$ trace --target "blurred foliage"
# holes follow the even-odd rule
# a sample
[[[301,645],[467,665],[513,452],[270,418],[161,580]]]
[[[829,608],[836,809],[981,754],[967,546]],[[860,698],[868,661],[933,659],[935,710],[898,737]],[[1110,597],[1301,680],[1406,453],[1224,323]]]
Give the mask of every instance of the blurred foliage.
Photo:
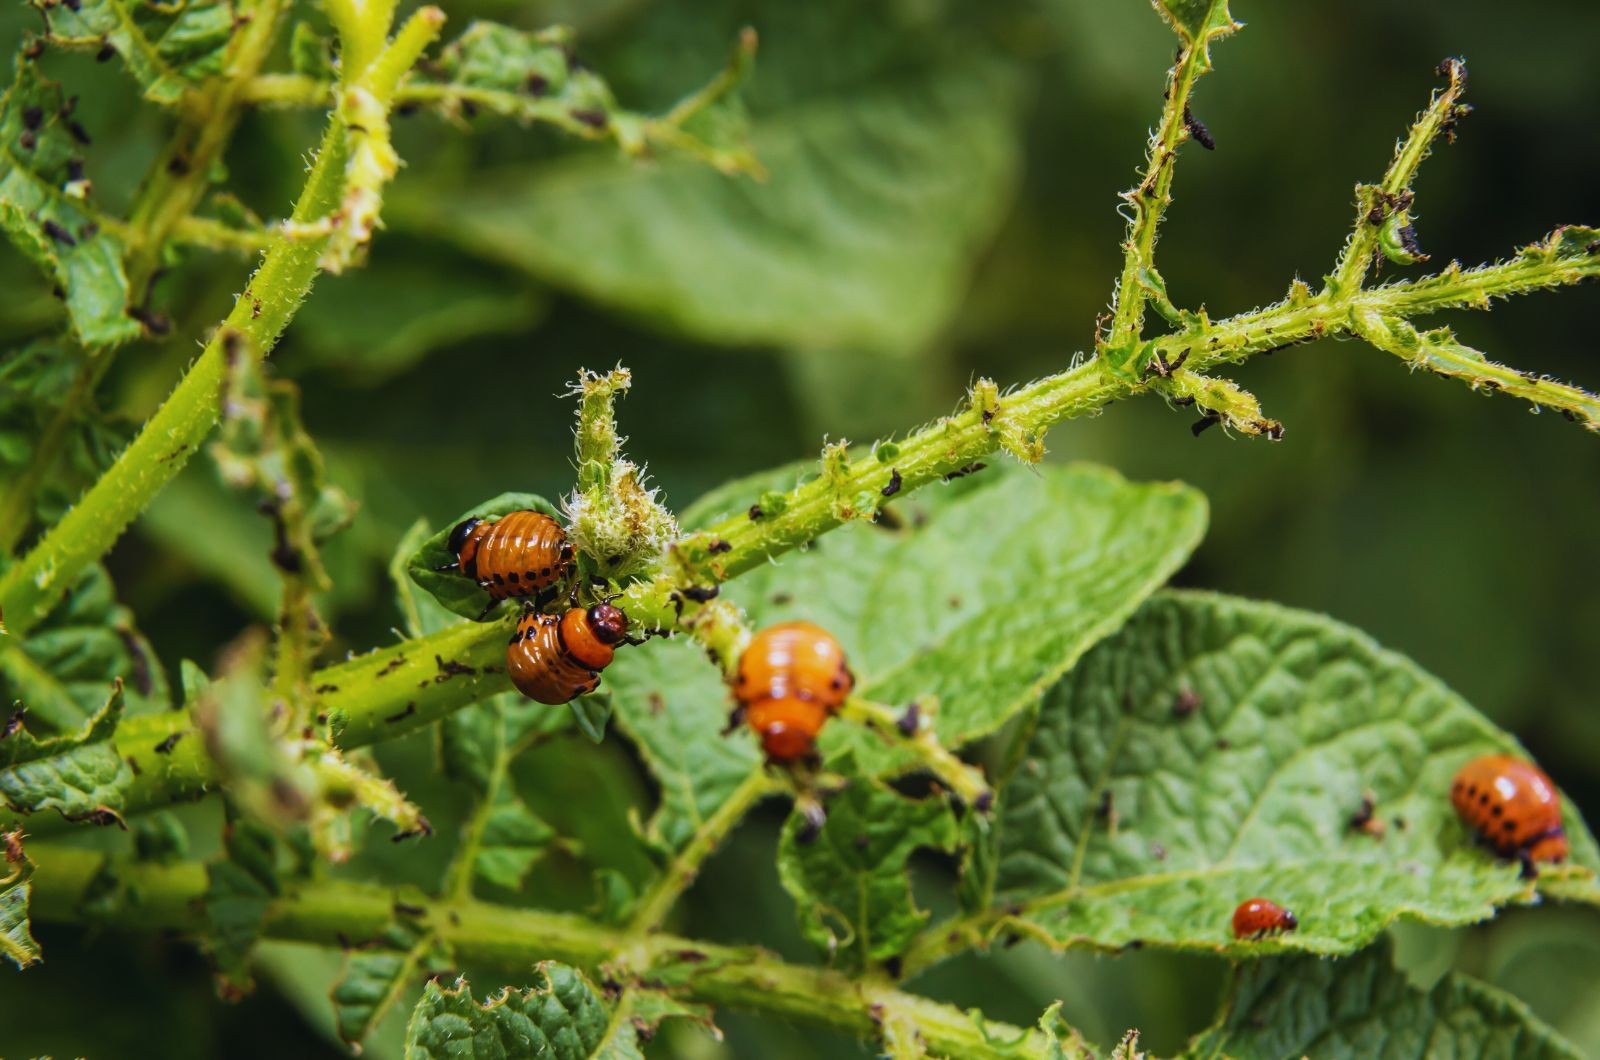
[[[389,192],[395,210],[365,269],[325,280],[273,359],[304,390],[304,416],[335,482],[361,505],[355,525],[322,551],[333,586],[320,603],[340,651],[389,642],[400,625],[384,566],[419,512],[435,526],[507,489],[558,495],[571,484],[569,407],[555,397],[578,371],[626,360],[638,384],[626,407],[631,448],[678,505],[725,479],[815,451],[820,433],[869,438],[948,411],[972,374],[1019,382],[1058,368],[1090,343],[1120,259],[1116,192],[1126,187],[1157,109],[1172,38],[1140,0],[1013,0],[992,6],[898,0],[864,11],[843,3],[468,0],[450,7],[459,26],[475,13],[531,28],[568,19],[627,106],[660,109],[700,83],[746,23],[760,31],[762,54],[744,99],[767,182],[741,183],[667,159],[641,167],[483,113],[467,138],[428,114],[396,122],[396,146],[410,164]],[[1520,737],[1591,819],[1600,814],[1600,717],[1591,708],[1600,596],[1590,590],[1600,451],[1566,424],[1396,367],[1371,351],[1324,342],[1283,352],[1241,373],[1289,432],[1279,445],[1189,435],[1189,418],[1146,400],[1052,433],[1055,457],[1098,459],[1137,479],[1184,479],[1210,497],[1212,530],[1178,581],[1329,613],[1408,655]],[[1422,175],[1416,212],[1422,246],[1437,260],[1488,261],[1562,223],[1600,219],[1592,101],[1600,96],[1600,10],[1568,0],[1407,5],[1360,0],[1341,5],[1236,4],[1250,31],[1222,44],[1195,105],[1218,149],[1186,158],[1160,247],[1173,299],[1227,313],[1278,298],[1288,276],[1320,277],[1347,231],[1352,184],[1375,177],[1446,53],[1470,59],[1476,112]],[[210,975],[188,951],[150,938],[120,939],[36,926],[52,959],[26,976],[0,975],[0,1011],[29,1011],[28,1026],[0,1029],[7,1054],[129,1055],[158,1031],[170,1057],[338,1055],[329,996],[339,962],[282,944],[256,963],[267,988],[229,1009],[212,1003]],[[185,657],[210,663],[242,624],[269,621],[278,604],[270,526],[231,497],[208,460],[196,460],[109,559],[119,598],[155,636],[157,688]],[[915,987],[1024,1025],[1060,996],[1068,1019],[1100,1042],[1138,1025],[1148,1048],[1171,1053],[1216,1010],[1196,981],[1222,979],[1208,958],[1149,953],[1053,956],[1026,945],[934,968]],[[627,745],[564,731],[510,765],[507,795],[582,849],[548,849],[522,892],[560,909],[606,908],[657,871],[630,831],[658,805]],[[1589,913],[1511,914],[1482,929],[1398,931],[1397,961],[1426,990],[1455,968],[1518,996],[1588,1053],[1600,1052],[1600,930]],[[244,280],[245,259],[193,250],[169,262],[152,295],[178,336],[124,350],[98,404],[132,421],[153,409]],[[757,813],[712,860],[680,913],[686,931],[808,955],[775,868],[780,816]],[[96,201],[120,209],[153,155],[166,119],[136,105],[139,83],[118,65],[50,54],[43,69],[74,86]],[[1599,385],[1588,324],[1600,306],[1594,286],[1453,320],[1463,341],[1522,367]],[[310,111],[249,114],[225,163],[248,208],[267,218],[284,215],[321,119]],[[7,347],[97,325],[96,305],[68,308],[8,245],[0,251],[0,329]],[[691,1025],[667,1025],[655,1048],[664,1055],[852,1055],[853,1043],[727,1014],[720,1047]],[[429,737],[382,747],[383,767],[446,833],[473,812],[469,796],[440,775]],[[448,846],[394,847],[382,833],[344,871],[435,886]],[[62,384],[40,377],[34,409],[0,409],[0,476],[13,473],[12,420],[30,437]],[[73,474],[93,474],[116,427],[97,419],[66,450]],[[38,15],[18,5],[0,11],[0,50],[7,54]],[[405,1022],[391,1017],[368,1042],[368,1055],[396,1056]],[[949,879],[953,865],[922,853],[911,858],[913,882]],[[97,236],[62,255],[59,268],[88,267]],[[85,479],[62,480],[47,520]],[[507,980],[475,971],[480,998]],[[215,807],[179,811],[214,824]]]

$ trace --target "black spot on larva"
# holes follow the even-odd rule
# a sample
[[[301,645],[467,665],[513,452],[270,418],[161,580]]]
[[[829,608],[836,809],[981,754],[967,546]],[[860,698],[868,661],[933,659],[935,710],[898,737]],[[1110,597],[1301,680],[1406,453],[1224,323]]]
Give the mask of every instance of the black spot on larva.
[[[1480,794],[1478,798],[1480,805],[1487,806],[1490,800],[1487,792]]]
[[[1497,804],[1492,807],[1491,812],[1494,816],[1498,817],[1503,815],[1504,810],[1503,806]]]
[[[514,584],[520,582],[520,576],[517,571],[511,571],[508,576],[510,581]]]
[[[498,585],[504,584],[504,577],[498,573],[493,574],[493,582]]]
[[[547,566],[541,569],[540,574],[543,577],[548,577],[552,573],[551,568]]]
[[[1477,793],[1477,788],[1475,784],[1469,784],[1467,791],[1469,797],[1476,797]]]
[[[1502,830],[1506,832],[1510,832],[1514,830],[1515,826],[1515,822],[1511,820],[1506,820],[1502,822]]]

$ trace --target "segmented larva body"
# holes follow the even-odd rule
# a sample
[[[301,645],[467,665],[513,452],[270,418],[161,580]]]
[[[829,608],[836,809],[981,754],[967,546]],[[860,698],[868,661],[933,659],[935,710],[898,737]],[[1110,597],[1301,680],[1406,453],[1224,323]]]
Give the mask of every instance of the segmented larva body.
[[[770,760],[789,761],[810,755],[823,724],[846,702],[855,681],[838,641],[827,631],[806,621],[776,625],[756,633],[738,663],[733,681],[733,694],[744,711],[745,722],[757,733]]]
[[[449,547],[457,556],[457,568],[461,574],[474,580],[496,601],[535,595],[562,581],[572,563],[573,547],[560,523],[546,514],[531,510],[516,510],[492,520],[474,518],[463,521],[452,532]]]
[[[626,638],[628,625],[625,614],[609,604],[598,604],[588,609],[572,607],[559,616],[530,612],[522,616],[507,648],[507,674],[522,694],[543,704],[561,704],[596,690],[600,682],[600,672],[614,659],[614,647]]]

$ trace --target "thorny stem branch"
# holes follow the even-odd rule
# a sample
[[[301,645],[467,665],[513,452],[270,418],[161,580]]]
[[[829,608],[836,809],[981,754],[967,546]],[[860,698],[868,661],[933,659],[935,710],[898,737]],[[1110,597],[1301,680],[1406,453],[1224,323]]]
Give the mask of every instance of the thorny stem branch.
[[[212,167],[221,157],[237,125],[246,92],[269,55],[287,6],[282,0],[266,0],[256,6],[237,36],[217,91],[206,98],[206,106],[186,109],[178,127],[149,171],[135,199],[127,222],[115,224],[128,248],[127,273],[133,299],[140,300],[157,271],[161,250],[194,210],[209,187]],[[0,498],[0,553],[9,556],[31,521],[26,516],[38,486],[57,458],[61,444],[88,404],[114,358],[110,349],[92,350],[67,397],[42,436],[27,468]]]
[[[86,566],[102,556],[157,492],[184,466],[216,421],[227,357],[237,356],[240,344],[262,357],[269,352],[311,288],[326,238],[301,241],[279,236],[224,323],[175,390],[118,460],[50,532],[0,580],[0,606],[16,634],[24,633],[38,623]],[[292,218],[304,224],[330,214],[338,204],[346,182],[347,131],[337,113],[329,124]],[[416,56],[441,24],[437,9],[422,9],[390,51],[399,58]],[[398,73],[385,68],[375,73],[374,101],[387,108]]]
[[[413,895],[373,885],[328,881],[293,886],[267,911],[265,937],[329,945],[378,936],[395,918],[397,900],[422,911],[417,920],[462,959],[521,973],[542,958],[560,960],[599,975],[620,975],[632,983],[648,981],[686,999],[800,1021],[862,1038],[875,1037],[881,1020],[894,1018],[919,1029],[930,1051],[937,1054],[981,1058],[1050,1056],[1052,1044],[1043,1033],[985,1020],[983,1026],[953,1007],[900,991],[880,979],[861,980],[826,969],[788,964],[760,949],[730,947],[667,935],[640,936],[577,917],[464,899],[417,900]],[[207,887],[206,867],[194,862],[169,866],[127,865],[117,870],[139,901],[115,914],[141,929],[168,928],[200,932],[205,925],[198,907]],[[34,843],[28,853],[36,860],[34,914],[45,919],[77,920],[80,901],[104,862],[101,855],[85,850]],[[612,963],[619,952],[630,954],[623,968]]]
[[[621,605],[639,627],[671,629],[678,622],[673,595],[683,588],[727,581],[840,525],[848,517],[871,517],[892,477],[898,475],[900,497],[999,450],[1005,431],[1040,438],[1048,426],[1146,391],[1161,380],[1126,379],[1093,360],[1009,394],[979,403],[848,465],[842,474],[806,482],[782,496],[782,511],[753,520],[741,515],[679,542],[661,573],[630,586]],[[1453,308],[1487,308],[1493,300],[1600,277],[1600,233],[1565,228],[1504,262],[1469,270],[1453,266],[1434,276],[1341,294],[1326,291],[1316,295],[1298,284],[1282,302],[1207,325],[1201,331],[1158,337],[1147,348],[1174,361],[1187,350],[1190,365],[1202,369],[1243,362],[1250,357],[1321,338],[1354,333],[1358,314],[1405,318]],[[503,672],[504,645],[514,618],[482,623],[465,622],[319,670],[312,677],[313,690],[337,746],[351,749],[399,736],[511,687]],[[116,734],[118,750],[143,767],[126,799],[128,813],[199,795],[216,781],[216,769],[195,741],[185,740],[172,755],[153,755],[150,748],[193,724],[180,713],[127,719]],[[1560,402],[1593,429],[1600,428],[1600,403],[1580,390],[1540,379],[1540,401]],[[31,820],[29,831],[44,832],[61,826],[54,815]],[[1493,374],[1478,363],[1458,366],[1492,382]],[[15,821],[0,809],[0,826]]]
[[[1385,224],[1394,224],[1409,206],[1411,183],[1441,132],[1451,135],[1455,123],[1469,112],[1471,108],[1458,102],[1466,87],[1466,68],[1459,60],[1446,59],[1439,70],[1447,79],[1446,86],[1435,91],[1428,108],[1419,115],[1405,139],[1397,144],[1396,153],[1380,185],[1358,187],[1357,203],[1358,211],[1354,229],[1328,282],[1329,288],[1350,293],[1361,286],[1379,249],[1380,234]]]
[[[1107,334],[1099,345],[1102,352],[1123,348],[1143,333],[1144,308],[1148,296],[1146,272],[1152,269],[1157,231],[1170,200],[1177,148],[1186,140],[1193,138],[1190,100],[1197,80],[1211,69],[1208,36],[1187,43],[1169,74],[1161,121],[1150,142],[1147,170],[1139,186],[1122,196],[1133,210],[1124,247],[1125,260],[1116,290],[1116,303]]]

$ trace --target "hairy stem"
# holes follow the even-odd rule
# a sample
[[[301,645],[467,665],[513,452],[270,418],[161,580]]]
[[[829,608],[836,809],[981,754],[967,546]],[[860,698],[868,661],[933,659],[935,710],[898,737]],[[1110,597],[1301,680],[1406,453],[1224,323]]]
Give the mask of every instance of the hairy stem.
[[[251,17],[241,30],[215,92],[204,97],[205,107],[188,110],[153,164],[135,198],[128,221],[115,226],[128,247],[127,274],[133,299],[140,300],[158,270],[161,252],[178,227],[193,213],[209,186],[212,167],[219,161],[237,126],[247,90],[270,53],[287,5],[283,0],[265,0],[253,8]],[[10,556],[30,522],[28,517],[38,485],[55,462],[66,436],[93,395],[113,360],[111,350],[92,350],[66,399],[37,445],[29,465],[0,499],[0,555]]]
[[[1133,209],[1124,246],[1125,261],[1118,282],[1113,316],[1102,346],[1106,349],[1122,348],[1142,333],[1144,312],[1147,296],[1145,271],[1152,268],[1157,231],[1165,211],[1170,202],[1177,147],[1190,137],[1189,118],[1190,99],[1197,79],[1210,69],[1206,41],[1189,42],[1169,75],[1161,121],[1149,144],[1147,170],[1139,185],[1122,197]]]
[[[211,429],[219,413],[226,360],[241,342],[264,355],[270,350],[309,289],[316,274],[320,245],[281,239],[275,243],[229,316],[171,395],[107,472],[41,541],[0,579],[0,605],[15,630],[25,632],[38,623],[87,566],[103,555],[154,496],[184,466]],[[299,221],[318,217],[335,207],[342,182],[344,135],[341,125],[331,122],[293,216]]]
[[[795,1020],[864,1038],[876,1037],[880,1021],[893,1017],[919,1029],[929,1049],[937,1054],[970,1057],[1046,1057],[1051,1046],[1042,1033],[986,1020],[983,1026],[953,1007],[900,991],[882,981],[857,979],[825,969],[788,964],[760,949],[722,946],[669,935],[639,936],[572,916],[462,899],[417,901],[412,895],[373,885],[326,881],[292,886],[269,908],[264,929],[266,937],[335,946],[343,940],[377,937],[394,918],[397,899],[422,910],[420,917],[459,958],[523,974],[540,959],[557,959],[594,972],[622,973],[639,980],[661,980],[686,999]],[[140,899],[112,915],[139,929],[203,930],[199,901],[208,887],[205,867],[195,862],[168,866],[130,865],[117,870]],[[42,919],[77,920],[79,903],[104,861],[101,855],[81,849],[32,844],[28,852],[36,861],[34,915]],[[625,969],[610,964],[618,952],[630,955]]]
[[[846,514],[871,515],[857,503],[876,497],[897,477],[899,497],[969,466],[999,449],[1007,435],[1040,438],[1048,426],[1143,392],[1161,381],[1123,378],[1095,359],[1004,396],[985,399],[890,446],[881,442],[871,455],[783,494],[782,513],[754,519],[741,515],[681,541],[660,572],[629,587],[622,605],[638,628],[673,628],[678,622],[672,595],[684,588],[726,581],[840,525]],[[1313,294],[1300,284],[1281,302],[1186,332],[1154,338],[1148,348],[1174,361],[1187,351],[1186,367],[1202,370],[1242,362],[1253,356],[1325,337],[1355,333],[1356,319],[1372,312],[1396,318],[1454,308],[1486,308],[1491,299],[1580,282],[1600,274],[1600,246],[1584,230],[1562,229],[1505,262],[1467,271],[1452,267],[1434,276],[1350,292]],[[400,736],[511,687],[503,672],[504,646],[515,620],[510,615],[490,623],[465,622],[316,671],[311,680],[318,707],[338,747],[353,748]],[[153,758],[148,748],[191,724],[183,714],[128,719],[117,735],[118,749],[148,768],[137,777],[127,800],[128,813],[195,796],[216,781],[216,769],[194,740],[183,753]],[[62,824],[53,814],[30,821],[30,831],[51,831]],[[15,817],[0,809],[0,826],[15,824]],[[1583,391],[1572,390],[1568,405],[1581,404]],[[2,596],[8,624],[15,605]]]
[[[279,235],[232,311],[177,388],[108,471],[52,530],[0,580],[0,604],[17,632],[24,633],[38,623],[87,565],[102,556],[163,486],[185,465],[218,418],[226,360],[243,349],[253,356],[267,356],[311,288],[328,237],[301,240]],[[347,179],[348,132],[338,113],[331,119],[291,219],[304,225],[331,214],[339,204]],[[392,45],[375,59],[363,82],[375,106],[385,111],[392,100],[394,84],[437,33],[444,17],[436,8],[422,8],[410,19]]]

